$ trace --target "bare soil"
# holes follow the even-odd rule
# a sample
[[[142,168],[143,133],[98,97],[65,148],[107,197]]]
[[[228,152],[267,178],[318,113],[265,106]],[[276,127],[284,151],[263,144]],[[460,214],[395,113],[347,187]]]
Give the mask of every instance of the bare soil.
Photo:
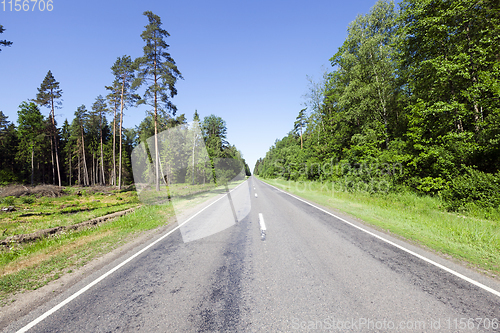
[[[32,195],[38,197],[59,197],[70,194],[66,191],[66,187],[61,187],[53,185],[38,185],[33,187],[29,186],[12,184],[4,187],[0,187],[0,197],[4,197],[11,196],[19,198],[19,197],[28,196]],[[80,191],[85,191],[86,194],[91,194],[99,192],[102,193],[109,193],[117,189],[115,186],[101,186],[97,185],[95,186],[90,186],[86,187],[80,186],[73,186],[70,188],[79,188],[79,190],[76,194]],[[124,188],[125,191],[132,188],[129,186]]]
[[[20,197],[33,195],[37,197],[47,196],[48,197],[59,197],[65,195],[64,188],[52,185],[39,185],[34,187],[21,185],[9,185],[4,187],[0,188],[0,197],[8,197],[6,196]]]

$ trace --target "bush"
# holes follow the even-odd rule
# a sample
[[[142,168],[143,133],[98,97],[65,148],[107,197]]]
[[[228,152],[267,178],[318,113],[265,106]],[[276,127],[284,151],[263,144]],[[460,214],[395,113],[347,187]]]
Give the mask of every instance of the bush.
[[[448,182],[443,179],[440,177],[432,178],[434,177],[425,177],[418,180],[418,182],[419,183],[416,187],[418,191],[425,193],[431,194],[435,194],[441,191],[445,191],[448,187]]]
[[[5,197],[2,201],[3,204],[7,206],[13,206],[14,204],[14,200],[16,199],[12,196],[9,196]]]
[[[26,197],[22,197],[22,202],[25,204],[33,204],[35,202],[35,198],[28,196]]]
[[[449,210],[456,211],[466,209],[472,205],[475,205],[482,208],[491,208],[498,209],[500,205],[500,173],[495,174],[491,174],[471,169],[468,169],[466,173],[452,180],[448,188],[442,192],[442,196],[446,204],[446,208]]]
[[[5,170],[0,170],[0,184],[3,185],[7,185],[17,181],[17,179],[15,175],[12,171],[3,169]]]

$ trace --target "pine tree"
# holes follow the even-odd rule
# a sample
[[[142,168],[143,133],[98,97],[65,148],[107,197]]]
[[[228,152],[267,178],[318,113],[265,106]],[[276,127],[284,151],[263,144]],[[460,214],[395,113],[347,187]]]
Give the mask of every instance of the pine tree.
[[[44,138],[44,118],[37,106],[32,102],[30,103],[24,102],[19,106],[18,115],[18,133],[20,141],[18,155],[18,159],[25,163],[30,161],[31,169],[31,185],[34,186],[34,167],[35,149],[40,148]]]
[[[12,45],[12,42],[10,41],[4,40],[0,40],[0,45],[7,47]],[[0,33],[3,33],[5,30],[1,24],[0,27]],[[1,52],[1,48],[0,50]]]
[[[83,167],[83,182],[87,187],[90,183],[88,174],[88,170],[86,161],[85,144],[85,133],[84,128],[85,124],[88,120],[89,115],[85,105],[81,105],[75,112],[75,117],[73,121],[74,127],[77,127],[74,129],[80,133],[78,133],[79,167],[79,185],[81,185],[81,179],[80,174],[82,167]],[[81,161],[83,161],[83,166],[81,164]]]
[[[121,99],[121,86],[119,81],[116,78],[112,86],[106,86],[105,88],[111,92],[106,96],[109,102],[113,109],[113,130],[112,128],[113,136],[112,150],[113,166],[110,184],[114,186],[116,185],[116,129],[117,111],[120,105]]]
[[[92,106],[93,113],[98,114],[99,120],[99,128],[100,150],[100,155],[101,175],[100,180],[101,178],[100,184],[105,184],[104,160],[103,147],[103,131],[104,113],[108,112],[107,105],[103,97],[100,94],[96,99],[96,100]]]
[[[62,95],[62,89],[60,89],[59,82],[56,81],[50,70],[49,70],[40,87],[37,94],[35,102],[40,105],[50,108],[50,112],[49,119],[51,121],[52,127],[50,131],[51,139],[51,149],[53,176],[53,182],[55,185],[55,173],[53,159],[54,153],[55,156],[57,171],[59,186],[61,186],[61,180],[59,164],[57,130],[55,121],[54,110],[61,105],[60,99]]]
[[[123,114],[124,108],[131,104],[139,98],[132,93],[136,90],[136,85],[132,85],[135,80],[135,71],[136,67],[129,56],[125,56],[119,57],[111,68],[116,81],[120,83],[120,112],[119,135],[119,165],[118,188],[121,189],[122,163],[122,134]]]
[[[18,149],[18,138],[16,129],[14,124],[7,120],[8,118],[1,110],[0,113],[0,182],[12,182],[16,180],[16,174],[19,170],[16,164],[15,159]]]
[[[299,113],[294,124],[294,131],[299,134],[301,142],[301,150],[303,147],[303,130],[307,123],[307,120],[305,112],[307,109],[308,108],[303,108]]]
[[[67,119],[64,120],[61,130],[61,154],[62,168],[65,169],[67,165],[66,183],[71,187],[71,158],[72,156],[71,151],[72,147],[71,136],[71,130],[70,125]]]
[[[155,129],[155,175],[156,190],[159,191],[159,180],[160,176],[159,169],[158,132],[158,118],[159,114],[171,112],[174,116],[176,112],[176,106],[170,101],[177,93],[175,85],[178,79],[182,79],[182,76],[170,54],[167,51],[169,46],[164,40],[171,35],[165,30],[161,28],[162,23],[160,17],[154,14],[150,10],[143,13],[148,18],[149,22],[145,31],[140,35],[146,44],[143,49],[144,51],[144,56],[137,59],[139,76],[136,85],[141,85],[147,82],[147,87],[143,97],[140,103],[145,103],[153,107],[153,113]]]

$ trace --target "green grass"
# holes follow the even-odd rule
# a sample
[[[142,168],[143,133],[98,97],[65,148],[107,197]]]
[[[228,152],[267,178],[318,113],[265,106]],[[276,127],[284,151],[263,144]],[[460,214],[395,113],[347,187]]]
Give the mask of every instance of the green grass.
[[[471,266],[487,272],[491,275],[499,276],[500,270],[500,221],[496,219],[486,219],[476,217],[484,215],[479,212],[471,212],[465,215],[446,212],[439,197],[421,196],[410,192],[371,194],[364,192],[333,192],[331,185],[314,182],[297,182],[274,179],[260,179],[270,184],[294,194],[322,205],[343,211],[381,229],[386,230],[441,253],[449,255],[458,260],[467,262]]]
[[[16,207],[17,211],[13,212],[0,214],[0,239],[19,234],[26,234],[34,232],[41,229],[46,229],[58,226],[65,226],[80,223],[101,216],[134,207],[140,203],[135,192],[123,192],[115,194],[95,194],[79,196],[75,195],[70,195],[57,198],[50,198],[44,197],[36,199],[28,200],[24,197],[20,198],[13,198],[12,204]]]
[[[36,289],[58,278],[71,268],[80,267],[95,257],[108,252],[127,242],[135,235],[143,231],[152,229],[167,224],[169,219],[173,216],[173,209],[171,204],[152,206],[144,206],[131,213],[99,226],[79,231],[63,233],[53,237],[44,238],[36,242],[23,245],[18,245],[8,250],[3,249],[0,253],[0,304],[4,305],[6,299],[15,292]]]

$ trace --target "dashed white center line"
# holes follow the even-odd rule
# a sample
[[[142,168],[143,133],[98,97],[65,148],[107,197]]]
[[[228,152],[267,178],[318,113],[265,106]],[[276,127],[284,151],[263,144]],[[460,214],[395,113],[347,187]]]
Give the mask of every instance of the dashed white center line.
[[[255,195],[256,199],[258,196],[256,192]]]
[[[261,213],[259,213],[259,222],[261,231],[266,231],[265,220],[264,222],[263,214]]]
[[[266,227],[262,212],[261,214],[260,212],[259,215],[259,221],[261,233],[261,240],[265,240],[266,236]]]

